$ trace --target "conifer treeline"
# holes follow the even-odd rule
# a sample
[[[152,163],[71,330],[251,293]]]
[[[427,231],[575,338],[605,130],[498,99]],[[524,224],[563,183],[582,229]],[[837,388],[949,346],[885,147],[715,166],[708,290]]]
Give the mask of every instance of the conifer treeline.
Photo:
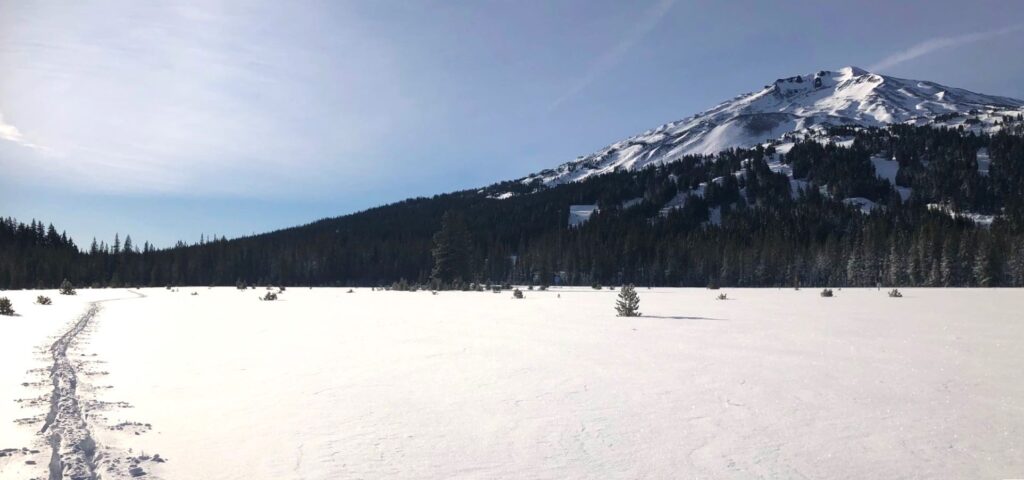
[[[633,172],[618,172],[551,188],[511,181],[481,189],[414,199],[285,230],[231,240],[222,239],[160,250],[132,245],[129,238],[80,250],[69,238],[35,221],[25,226],[7,218],[0,223],[0,288],[56,287],[65,276],[77,285],[234,285],[238,282],[286,285],[386,285],[401,279],[426,284],[432,276],[459,274],[463,281],[553,284],[621,284],[685,286],[813,286],[1024,286],[1024,140],[1020,124],[992,137],[951,129],[899,126],[882,129],[835,129],[830,133],[854,139],[850,148],[799,140],[783,157],[799,183],[772,169],[767,162],[778,155],[774,147],[725,151],[715,157],[691,156],[664,166]],[[911,190],[907,199],[874,173],[871,157],[898,161],[897,185]],[[567,227],[568,205],[595,203],[601,210],[578,228]],[[933,206],[998,216],[990,228],[935,210]],[[869,199],[880,207],[866,214],[840,201],[854,196]],[[983,147],[991,161],[987,174],[978,168],[977,152]],[[450,212],[447,234],[441,228],[444,213]],[[452,255],[438,239],[458,246]],[[506,191],[516,195],[501,200],[491,197]],[[679,208],[662,210],[672,199]]]

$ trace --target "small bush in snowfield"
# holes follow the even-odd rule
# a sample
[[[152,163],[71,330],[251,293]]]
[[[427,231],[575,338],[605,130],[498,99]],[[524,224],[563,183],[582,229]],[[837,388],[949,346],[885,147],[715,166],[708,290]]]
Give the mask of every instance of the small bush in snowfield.
[[[15,313],[11,301],[6,297],[0,297],[0,315],[13,316]]]
[[[51,305],[52,301],[50,297],[39,295],[41,296],[37,296],[37,298],[36,303],[40,305]]]
[[[64,279],[60,286],[59,293],[62,295],[76,295],[76,292],[72,284],[66,279]]]
[[[266,301],[274,301],[278,299],[278,297],[276,293],[272,292],[267,292],[262,298],[261,296],[261,300]]]
[[[523,299],[524,297],[523,291],[517,288],[513,290],[513,298],[518,299]]]

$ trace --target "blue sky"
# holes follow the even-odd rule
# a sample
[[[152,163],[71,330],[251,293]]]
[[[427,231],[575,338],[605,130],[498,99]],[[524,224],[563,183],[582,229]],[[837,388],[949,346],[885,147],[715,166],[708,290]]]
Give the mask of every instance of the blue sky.
[[[897,76],[931,80],[984,93],[1024,98],[1024,5],[1017,1],[993,2],[805,2],[575,1],[246,1],[142,2],[126,0],[21,2],[0,0],[0,215],[51,221],[84,245],[93,237],[110,240],[116,232],[165,246],[179,239],[196,242],[201,234],[235,236],[295,225],[407,198],[485,185],[560,164],[630,135],[691,114],[785,76],[854,65]]]

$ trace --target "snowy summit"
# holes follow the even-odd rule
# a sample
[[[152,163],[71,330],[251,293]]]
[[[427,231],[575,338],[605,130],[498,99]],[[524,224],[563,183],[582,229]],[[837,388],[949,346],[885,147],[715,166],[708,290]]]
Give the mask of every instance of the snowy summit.
[[[624,169],[628,170],[675,161],[686,155],[716,153],[729,148],[746,148],[774,140],[785,134],[833,125],[880,126],[896,123],[955,125],[966,123],[984,128],[1005,113],[1018,114],[1024,107],[1024,100],[980,94],[927,81],[903,79],[869,72],[858,67],[848,66],[835,71],[824,71],[778,79],[755,92],[744,94],[683,120],[672,122],[613,144],[597,152],[523,178],[524,183],[540,182],[551,185],[581,180],[587,177]]]

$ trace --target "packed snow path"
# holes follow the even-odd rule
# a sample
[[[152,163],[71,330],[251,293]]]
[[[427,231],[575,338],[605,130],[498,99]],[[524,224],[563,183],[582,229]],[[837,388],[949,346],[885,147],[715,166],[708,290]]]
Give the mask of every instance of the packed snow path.
[[[93,480],[97,479],[95,458],[96,444],[86,420],[77,394],[78,378],[74,363],[68,357],[68,350],[99,312],[101,303],[117,300],[118,299],[91,301],[86,312],[62,335],[49,348],[54,363],[50,369],[53,389],[50,399],[50,409],[40,433],[46,435],[52,451],[49,466],[49,480]],[[146,296],[136,292],[132,292],[140,299]]]

